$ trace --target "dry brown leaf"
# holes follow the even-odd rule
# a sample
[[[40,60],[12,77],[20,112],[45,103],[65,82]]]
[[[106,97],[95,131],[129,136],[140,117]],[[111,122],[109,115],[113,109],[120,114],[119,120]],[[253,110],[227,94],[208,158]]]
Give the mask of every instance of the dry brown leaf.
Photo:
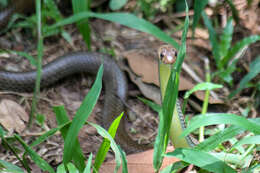
[[[25,123],[28,122],[29,117],[27,113],[23,110],[25,109],[15,102],[11,100],[10,100],[5,99],[1,101],[0,106],[0,123],[9,133],[13,133],[15,131],[19,133],[20,133],[24,130],[26,126]]]
[[[127,161],[128,171],[130,173],[152,173],[154,172],[153,165],[153,150],[149,150],[144,152],[128,155],[127,157]],[[101,173],[110,173],[114,172],[115,165],[115,161],[113,160],[111,161],[105,162],[102,166],[100,170]],[[165,157],[162,165],[161,170],[167,166],[179,160],[175,158]],[[167,152],[173,151],[173,147],[171,146],[167,148]]]
[[[130,67],[133,72],[142,78],[142,81],[146,83],[151,83],[157,85],[155,86],[159,86],[158,64],[158,63],[157,59],[153,56],[146,55],[143,53],[135,49],[136,50],[127,51],[123,53],[123,55],[128,61]],[[184,77],[181,77],[180,79],[180,83],[179,90],[186,90],[191,89],[194,85]]]

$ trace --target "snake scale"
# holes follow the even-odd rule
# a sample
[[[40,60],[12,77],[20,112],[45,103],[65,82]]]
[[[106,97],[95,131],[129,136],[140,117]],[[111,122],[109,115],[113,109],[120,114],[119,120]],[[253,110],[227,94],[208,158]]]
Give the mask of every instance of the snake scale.
[[[105,86],[105,96],[104,107],[102,117],[102,125],[107,129],[113,120],[122,112],[126,112],[124,103],[126,102],[127,96],[127,84],[125,76],[116,63],[108,55],[92,52],[77,52],[73,53],[70,53],[60,57],[46,65],[42,67],[41,88],[46,87],[67,76],[77,73],[83,72],[94,75],[96,74],[101,63],[101,59],[104,59],[104,65],[103,82]],[[16,72],[0,71],[0,90],[8,90],[22,92],[29,92],[33,91],[34,85],[36,78],[36,71],[20,72]],[[116,136],[116,140],[127,153],[138,152],[150,148],[150,145],[142,144],[138,144],[138,142],[133,140],[126,131],[125,124],[127,120],[126,115],[124,115],[123,122],[120,123]],[[0,12],[0,26],[5,26],[14,12],[24,12],[34,8],[33,4],[33,0],[14,0],[9,6]]]

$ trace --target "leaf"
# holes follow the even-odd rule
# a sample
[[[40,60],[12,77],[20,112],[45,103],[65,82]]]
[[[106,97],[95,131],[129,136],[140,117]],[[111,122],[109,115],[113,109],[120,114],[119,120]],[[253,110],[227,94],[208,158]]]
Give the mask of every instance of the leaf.
[[[241,146],[239,145],[250,144],[260,144],[260,135],[255,135],[257,136],[253,136],[245,137],[239,141],[234,145],[232,146],[231,150],[236,147]]]
[[[256,134],[260,134],[260,128],[259,124],[256,123],[248,120],[248,119],[245,118],[234,114],[226,113],[208,113],[206,114],[202,114],[198,115],[191,120],[189,125],[188,126],[183,132],[181,136],[182,137],[186,136],[187,135],[191,132],[200,127],[203,126],[218,124],[229,124],[236,125],[244,129],[252,132]]]
[[[241,81],[240,80],[239,86],[235,91],[231,92],[229,96],[227,97],[231,98],[241,91],[241,90],[245,88],[249,82],[251,80],[260,73],[260,56],[258,56],[254,61],[250,63],[250,71],[246,76],[245,75]]]
[[[200,90],[211,90],[220,88],[224,87],[221,85],[208,82],[202,82],[204,83],[200,83],[196,85],[190,90],[186,92],[184,98],[186,99],[193,93]]]
[[[159,111],[163,110],[162,109],[161,106],[149,100],[144,98],[138,97],[139,101],[140,100],[151,108],[155,111],[159,113]]]
[[[224,162],[213,156],[203,151],[198,150],[189,148],[176,148],[174,151],[166,154],[167,157],[176,157],[182,160],[191,164],[193,164],[201,168],[210,171],[208,172],[221,173],[226,172],[231,173],[235,173],[236,171],[230,167]]]
[[[95,171],[99,172],[98,171],[100,167],[104,161],[108,151],[109,151],[110,145],[110,141],[106,138],[104,138],[102,142],[101,146],[100,146],[95,159],[94,165]],[[114,120],[109,128],[108,132],[111,136],[113,138],[115,137],[117,129],[120,123],[121,119],[123,115],[123,113],[120,114],[122,115],[120,115]]]
[[[144,32],[148,33],[163,41],[172,45],[177,49],[179,49],[179,44],[175,41],[169,36],[162,31],[156,26],[145,20],[137,17],[134,15],[127,13],[100,13],[86,12],[83,12],[76,14],[61,21],[54,24],[47,29],[52,29],[60,27],[65,25],[74,23],[90,17],[100,18],[106,20],[113,22],[115,22],[128,27]]]
[[[87,19],[86,17],[84,22],[80,21],[77,22],[77,26],[79,30],[82,35],[85,42],[89,50],[91,50],[91,40],[90,33],[91,35],[91,30],[88,23],[88,17]],[[72,4],[73,10],[74,15],[82,12],[86,12],[90,11],[89,5],[90,7],[90,1],[92,0],[72,0]]]
[[[68,131],[65,141],[64,146],[64,150],[63,163],[66,164],[71,160],[74,152],[78,134],[80,130],[85,123],[88,117],[92,111],[96,103],[101,91],[102,85],[103,65],[103,63],[99,68],[96,79],[93,86],[90,90],[86,97],[84,99],[80,107],[77,111],[72,121],[72,123]]]
[[[211,136],[202,142],[195,146],[195,148],[201,150],[206,151],[210,151],[214,149],[221,143],[232,138],[233,137],[243,132],[243,129],[240,127],[232,125],[233,126],[231,126],[227,128],[222,131],[220,131],[212,136]]]
[[[112,150],[113,150],[115,154],[115,157],[116,165],[115,171],[116,173],[119,168],[121,163],[121,159],[122,157],[120,151],[113,138],[104,128],[96,124],[89,122],[88,123],[92,126],[96,128],[96,129],[99,134],[100,135],[104,138],[108,139],[110,141]]]
[[[20,136],[16,135],[13,136],[17,139],[17,141],[22,145],[26,152],[30,155],[31,159],[35,162],[37,166],[41,168],[43,171],[47,171],[51,173],[55,173],[54,169],[44,160],[30,147],[22,140]]]
[[[6,172],[17,173],[24,173],[24,171],[22,169],[15,165],[10,163],[3,160],[0,160],[0,172],[2,171]]]
[[[227,54],[229,49],[231,45],[233,31],[232,18],[229,18],[226,25],[220,38],[220,55],[221,59]]]
[[[192,27],[193,35],[194,35],[195,30],[201,16],[201,14],[206,5],[207,5],[208,1],[209,0],[195,0],[194,5],[194,14]]]
[[[91,173],[91,167],[93,154],[91,153],[90,153],[87,163],[86,167],[85,168],[83,173]]]
[[[210,43],[212,47],[212,49],[213,55],[218,67],[220,67],[220,56],[219,45],[217,37],[217,34],[213,27],[211,22],[208,17],[206,13],[203,10],[202,14],[202,18],[203,16],[204,23],[206,26],[209,32],[209,35]]]
[[[110,0],[109,4],[109,8],[112,10],[118,10],[124,6],[127,2],[127,0]]]
[[[76,141],[75,147],[72,158],[74,163],[76,166],[80,171],[84,170],[85,166],[85,157],[79,143],[78,138]],[[52,108],[56,116],[56,119],[59,126],[63,126],[61,125],[69,123],[71,122],[68,117],[67,113],[64,107],[65,106],[56,106]],[[61,134],[64,141],[66,139],[67,131],[68,133],[69,126],[64,126],[64,127],[60,129]]]
[[[247,37],[237,42],[228,52],[228,53],[221,61],[222,66],[227,66],[227,63],[241,50],[246,46],[247,46],[259,40],[260,40],[260,35],[253,35],[248,37]]]

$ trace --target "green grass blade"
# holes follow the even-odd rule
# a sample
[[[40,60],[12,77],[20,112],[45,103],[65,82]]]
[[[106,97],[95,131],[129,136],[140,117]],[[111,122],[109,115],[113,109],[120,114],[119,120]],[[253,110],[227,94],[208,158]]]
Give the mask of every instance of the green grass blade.
[[[223,56],[226,56],[231,45],[233,30],[232,18],[229,18],[226,25],[220,38],[220,55],[221,59],[225,57]],[[221,64],[222,66],[224,65],[222,64]]]
[[[109,4],[109,8],[112,10],[118,10],[124,6],[127,2],[127,0],[110,0]]]
[[[193,93],[197,91],[204,90],[212,90],[216,89],[221,88],[224,86],[222,85],[216,84],[209,82],[202,82],[204,83],[200,83],[196,85],[190,90],[186,92],[184,98],[186,99]]]
[[[233,17],[236,23],[239,23],[239,20],[238,11],[232,1],[233,0],[225,0],[229,5],[231,9],[232,13],[232,17]]]
[[[81,12],[65,19],[49,27],[49,29],[53,29],[69,24],[77,22],[90,17],[98,18],[106,20],[117,23],[140,31],[148,33],[154,36],[164,42],[168,43],[172,45],[177,49],[179,49],[179,44],[175,41],[169,36],[162,31],[156,26],[145,20],[137,17],[134,15],[127,13],[101,13],[85,12]]]
[[[260,135],[255,135],[257,136],[251,136],[243,138],[234,145],[233,145],[231,149],[232,149],[241,145],[248,144],[260,144]]]
[[[118,146],[120,153],[122,157],[122,173],[128,173],[127,160],[125,152],[122,150],[120,146]]]
[[[195,146],[196,149],[206,151],[210,151],[214,149],[221,143],[234,137],[239,134],[241,134],[244,130],[240,127],[232,125],[233,126],[231,126],[227,128],[222,131],[220,131],[212,136],[211,136],[202,142]]]
[[[91,173],[91,168],[93,155],[94,154],[90,153],[86,166],[83,173]]]
[[[44,160],[33,150],[32,149],[32,148],[25,143],[20,136],[16,135],[14,135],[14,136],[23,147],[27,153],[28,153],[31,158],[35,163],[40,168],[44,171],[46,171],[50,173],[55,173],[55,172],[51,166]]]
[[[229,50],[227,55],[223,58],[222,62],[223,66],[227,66],[227,63],[240,51],[246,46],[247,46],[255,42],[260,40],[260,35],[254,35],[247,37],[238,42]]]
[[[177,161],[179,162],[174,162],[173,164],[169,165],[161,171],[159,172],[162,173],[175,173],[179,172],[184,168],[188,166],[189,164],[182,161]]]
[[[22,169],[15,165],[10,163],[3,160],[0,160],[0,172],[4,171],[3,172],[18,173],[24,173],[24,171]]]
[[[100,135],[104,138],[107,138],[110,142],[111,147],[115,154],[115,158],[116,166],[114,173],[115,171],[116,173],[119,168],[121,163],[121,159],[122,157],[118,147],[115,142],[112,136],[102,127],[96,124],[89,122],[88,122],[91,126],[95,127],[97,131],[99,134]]]
[[[245,76],[243,78],[240,82],[239,85],[239,89],[238,87],[235,91],[231,92],[229,96],[227,97],[231,98],[241,91],[241,90],[245,88],[249,82],[251,80],[255,77],[260,73],[260,56],[258,56],[254,61],[250,63],[250,72]]]
[[[68,172],[71,173],[79,173],[79,172],[75,166],[76,165],[71,164],[73,163],[69,163],[67,164]]]
[[[103,65],[101,65],[97,74],[97,76],[93,86],[90,90],[86,97],[84,99],[79,109],[78,109],[70,127],[67,134],[64,145],[64,155],[63,160],[64,164],[67,164],[72,158],[74,152],[75,146],[77,140],[77,136],[80,130],[85,123],[88,117],[92,111],[96,103],[101,91],[102,85]]]
[[[226,172],[231,173],[236,173],[236,172],[233,168],[229,167],[226,163],[211,155],[207,153],[202,151],[189,148],[178,148],[171,152],[166,154],[167,157],[175,157],[188,163],[193,164],[210,172],[218,173],[222,173]]]
[[[48,131],[36,139],[30,146],[30,147],[34,147],[38,145],[49,138],[50,137],[52,136],[58,131],[69,124],[68,122],[67,124],[63,124],[63,125],[56,128],[54,128]]]
[[[108,151],[109,151],[110,145],[110,141],[106,138],[104,138],[102,143],[101,146],[100,146],[95,159],[94,166],[95,169],[94,170],[98,172],[98,171],[100,167],[104,161]],[[120,116],[119,116],[114,120],[109,128],[108,132],[111,136],[113,138],[115,137],[116,133],[118,127],[120,122],[123,115],[123,113],[122,112]]]
[[[144,98],[138,97],[139,101],[140,100],[151,108],[155,111],[159,113],[162,109],[161,106],[162,105],[159,105],[149,100]]]
[[[91,50],[91,36],[90,38],[91,31],[90,27],[88,23],[88,18],[85,18],[84,22],[80,21],[77,22],[77,26],[79,30],[82,35],[85,42],[89,50]],[[78,14],[78,13],[90,11],[89,5],[90,5],[91,0],[72,0],[72,5],[74,14]]]
[[[217,34],[213,27],[211,22],[206,13],[203,10],[202,15],[204,23],[207,28],[209,32],[209,35],[210,43],[212,47],[212,49],[213,55],[218,67],[220,67],[220,58],[219,43],[217,38]]]
[[[194,35],[195,30],[201,16],[201,14],[208,2],[208,0],[195,0],[194,5],[194,14],[192,27],[193,35]]]
[[[61,164],[57,167],[57,169],[56,173],[66,173],[66,169],[63,163]]]
[[[182,137],[186,136],[187,135],[191,132],[200,127],[203,126],[218,124],[229,124],[236,125],[244,129],[252,132],[256,134],[260,134],[260,125],[257,123],[249,120],[244,117],[233,114],[227,113],[206,113],[208,114],[198,115],[193,118],[188,126],[183,132],[181,136]]]

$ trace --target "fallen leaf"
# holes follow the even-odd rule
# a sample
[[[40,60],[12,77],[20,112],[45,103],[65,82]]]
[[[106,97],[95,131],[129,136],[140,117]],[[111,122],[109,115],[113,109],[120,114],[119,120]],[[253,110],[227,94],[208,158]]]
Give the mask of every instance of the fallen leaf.
[[[134,173],[138,172],[143,173],[152,173],[154,172],[153,165],[153,151],[155,150],[148,150],[143,152],[129,155],[127,157],[128,173]],[[111,161],[105,162],[100,169],[100,172],[103,173],[110,173],[114,172],[115,165],[115,161],[113,160]],[[178,159],[171,157],[165,157],[162,165],[161,170],[167,166],[177,161],[179,161]],[[167,148],[167,152],[173,151],[175,149],[171,146]],[[119,173],[121,171],[120,169]]]
[[[1,101],[0,106],[0,123],[9,133],[13,133],[15,131],[19,133],[21,133],[26,127],[25,123],[28,122],[29,117],[27,113],[25,112],[24,108],[15,102],[11,100],[9,100],[5,99]]]

